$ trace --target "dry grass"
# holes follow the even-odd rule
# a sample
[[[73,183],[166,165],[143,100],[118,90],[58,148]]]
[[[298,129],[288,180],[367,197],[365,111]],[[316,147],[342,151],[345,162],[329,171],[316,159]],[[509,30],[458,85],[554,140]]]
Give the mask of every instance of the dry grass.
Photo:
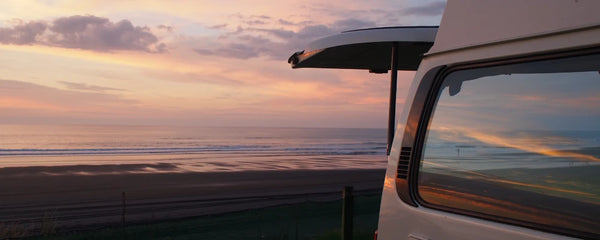
[[[16,239],[37,236],[49,236],[55,233],[58,225],[57,218],[57,210],[43,212],[42,218],[37,221],[21,222],[17,221],[7,222],[0,222],[0,240],[11,239]]]
[[[5,239],[11,239],[27,237],[32,235],[32,230],[35,227],[33,223],[29,224],[25,224],[17,222],[0,222],[0,239],[4,240]]]

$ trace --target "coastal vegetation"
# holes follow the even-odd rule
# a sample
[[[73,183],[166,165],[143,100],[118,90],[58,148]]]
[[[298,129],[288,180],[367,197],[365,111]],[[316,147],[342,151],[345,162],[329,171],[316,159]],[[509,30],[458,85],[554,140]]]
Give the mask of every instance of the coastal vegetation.
[[[340,239],[340,235],[342,200],[322,202],[312,201],[296,204],[247,210],[236,212],[151,223],[117,226],[95,230],[65,232],[53,234],[48,236],[40,236],[32,238],[45,240],[64,239],[70,240],[87,239],[236,239]],[[377,223],[380,199],[380,195],[370,195],[355,197],[354,218],[354,233],[355,239],[372,239]]]

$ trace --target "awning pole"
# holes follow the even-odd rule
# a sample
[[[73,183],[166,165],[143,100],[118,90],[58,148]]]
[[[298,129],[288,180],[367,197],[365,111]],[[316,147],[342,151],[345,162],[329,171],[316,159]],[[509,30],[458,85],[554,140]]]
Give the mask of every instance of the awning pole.
[[[398,57],[398,43],[394,42],[392,46],[391,61],[391,71],[390,92],[389,109],[388,124],[387,155],[389,155],[391,150],[392,144],[394,138],[395,128],[396,102],[397,84],[397,79]]]

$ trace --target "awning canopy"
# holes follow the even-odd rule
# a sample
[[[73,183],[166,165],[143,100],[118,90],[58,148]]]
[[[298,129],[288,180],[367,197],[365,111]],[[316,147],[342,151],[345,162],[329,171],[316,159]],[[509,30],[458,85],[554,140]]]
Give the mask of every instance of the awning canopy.
[[[427,27],[399,27],[377,28],[348,31],[343,33],[323,38],[310,43],[305,50],[293,54],[288,60],[293,68],[326,68],[349,69],[365,69],[373,72],[384,73],[391,69],[391,50],[394,43],[397,44],[398,50],[397,70],[416,70],[424,55],[431,47],[435,39],[438,27],[430,26]]]
[[[397,70],[417,70],[423,56],[432,46],[436,37],[438,27],[390,27],[386,28],[377,28],[349,31],[317,40],[309,44],[305,50],[293,54],[288,60],[293,68],[323,68],[346,69],[365,69],[375,73],[385,73],[391,70],[390,95],[388,123],[388,142],[387,152],[389,156],[394,136],[397,80]]]

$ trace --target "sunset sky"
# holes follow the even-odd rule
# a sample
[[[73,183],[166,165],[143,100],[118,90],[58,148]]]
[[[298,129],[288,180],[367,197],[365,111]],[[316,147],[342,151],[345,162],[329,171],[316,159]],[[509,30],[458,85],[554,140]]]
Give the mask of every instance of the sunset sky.
[[[386,127],[389,76],[353,70],[292,69],[286,61],[293,52],[301,50],[312,40],[351,29],[388,26],[438,25],[446,2],[437,0],[325,1],[318,0],[300,1],[164,1],[50,0],[28,1],[0,1],[0,124],[78,124],[244,126],[337,127]],[[399,102],[400,108],[414,72],[399,72]]]

